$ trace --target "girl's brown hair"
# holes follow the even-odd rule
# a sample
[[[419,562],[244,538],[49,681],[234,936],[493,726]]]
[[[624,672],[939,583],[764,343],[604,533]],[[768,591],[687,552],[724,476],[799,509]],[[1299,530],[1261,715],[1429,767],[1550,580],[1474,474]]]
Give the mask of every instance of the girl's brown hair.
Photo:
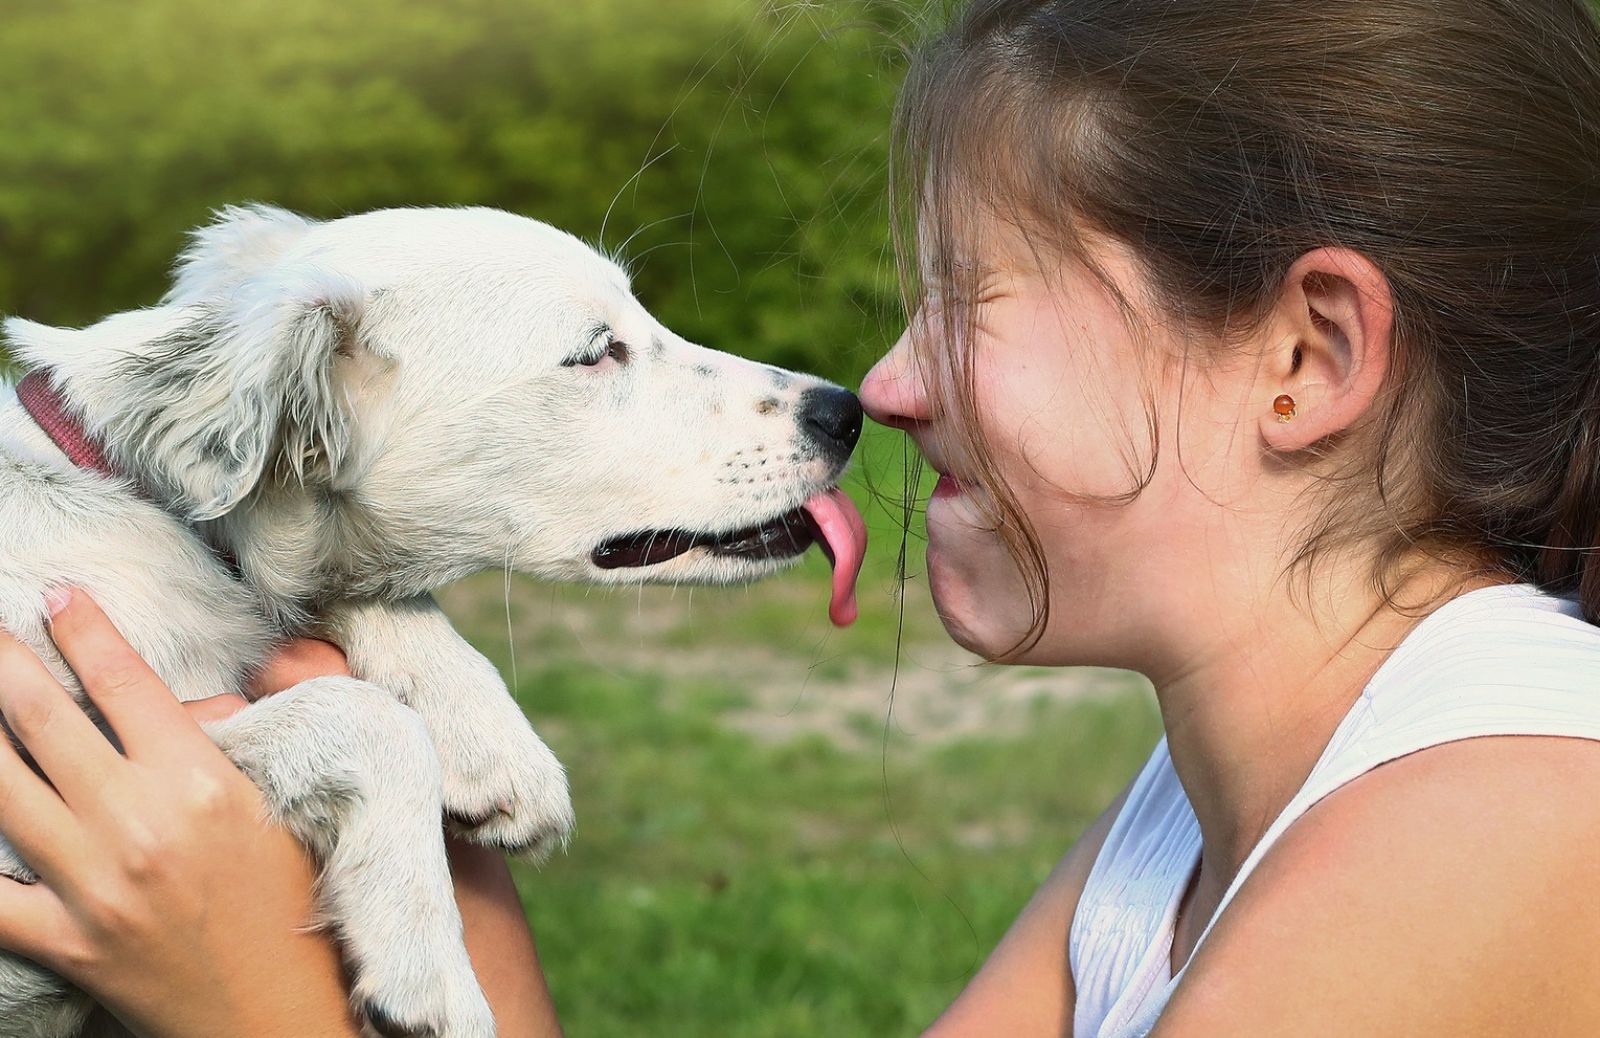
[[[897,239],[912,313],[932,294],[961,301],[974,289],[960,255],[963,221],[975,200],[1014,217],[1035,239],[1082,257],[1085,231],[1103,232],[1132,249],[1162,310],[1227,342],[1267,315],[1296,259],[1317,247],[1340,246],[1365,254],[1387,277],[1394,303],[1393,356],[1371,454],[1327,477],[1372,493],[1328,497],[1293,564],[1335,544],[1370,544],[1379,551],[1376,577],[1415,548],[1457,554],[1557,593],[1578,593],[1586,619],[1600,623],[1600,31],[1581,0],[975,0],[919,49],[896,111],[892,177]],[[994,476],[972,418],[971,311],[941,306],[943,345],[929,356],[941,401],[964,416],[965,443],[997,505],[996,526],[1024,570],[1036,619],[1019,649],[1041,636],[1049,613],[1044,553],[1015,500]],[[1154,457],[1133,469],[1135,496],[1154,472]]]

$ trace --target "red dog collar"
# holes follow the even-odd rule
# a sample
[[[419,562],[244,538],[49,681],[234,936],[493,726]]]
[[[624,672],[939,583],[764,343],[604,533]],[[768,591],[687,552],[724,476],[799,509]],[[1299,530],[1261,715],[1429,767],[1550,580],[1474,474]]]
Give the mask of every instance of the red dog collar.
[[[93,470],[110,477],[118,475],[99,444],[92,440],[77,419],[67,411],[65,402],[51,382],[45,369],[35,369],[23,377],[15,386],[18,400],[37,424],[76,466]]]

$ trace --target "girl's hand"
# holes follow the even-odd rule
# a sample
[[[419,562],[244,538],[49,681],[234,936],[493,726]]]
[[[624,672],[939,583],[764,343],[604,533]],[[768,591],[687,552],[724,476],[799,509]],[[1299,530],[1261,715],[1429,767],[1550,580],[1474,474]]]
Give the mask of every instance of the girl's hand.
[[[87,596],[77,593],[56,610],[50,630],[59,648],[124,745],[127,755],[118,755],[28,648],[0,631],[0,709],[51,781],[40,782],[8,746],[0,747],[0,830],[41,875],[33,887],[0,878],[0,945],[34,959],[83,987],[135,1031],[156,1038],[224,1035],[342,1037],[359,1033],[347,1010],[345,979],[332,941],[310,931],[314,866],[288,832],[266,823],[260,794],[193,722],[225,717],[248,703],[232,694],[180,705]],[[469,952],[505,1038],[557,1037],[561,1033],[514,885],[500,854],[454,841],[449,852]],[[283,647],[246,691],[254,699],[313,677],[349,673],[342,651],[327,642],[301,638]]]
[[[51,636],[124,747],[118,754],[29,648],[0,631],[0,711],[49,781],[38,778],[8,744],[0,748],[0,831],[41,877],[34,886],[0,879],[0,944],[59,973],[84,988],[134,1031],[161,1038],[210,1038],[222,1034],[291,1038],[356,1036],[335,948],[326,936],[311,930],[313,865],[291,835],[266,821],[264,804],[254,785],[231,764],[87,596],[77,592],[52,605]],[[220,716],[243,705],[235,696],[193,705],[198,716]]]

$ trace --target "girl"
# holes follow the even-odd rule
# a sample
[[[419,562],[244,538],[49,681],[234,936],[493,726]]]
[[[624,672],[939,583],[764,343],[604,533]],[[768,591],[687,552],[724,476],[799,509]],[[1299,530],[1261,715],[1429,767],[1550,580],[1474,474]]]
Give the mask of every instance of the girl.
[[[896,117],[896,191],[910,279],[911,326],[861,388],[872,417],[909,433],[941,476],[927,510],[929,579],[940,616],[956,641],[998,662],[1131,667],[1154,682],[1167,735],[1139,776],[1064,858],[973,982],[927,1034],[1193,1038],[1297,1035],[1592,1035],[1600,1032],[1600,900],[1586,895],[1600,854],[1600,326],[1600,34],[1581,0],[977,0],[914,61]],[[281,947],[281,922],[242,904],[218,937],[182,913],[163,931],[167,884],[124,881],[114,908],[75,905],[79,860],[63,855],[35,894],[57,914],[4,922],[0,941],[45,959],[115,1005],[193,1003],[215,984],[173,948]],[[323,991],[327,962],[283,953],[265,975],[226,983],[244,1021],[282,984]],[[53,846],[51,822],[12,766],[0,826],[21,845]],[[253,809],[244,797],[169,823],[213,839]],[[0,705],[60,695],[10,653]],[[45,728],[57,770],[73,775],[99,736]],[[119,649],[71,642],[93,607],[79,602],[56,618],[72,662]],[[214,1032],[122,1009],[163,1037]],[[340,1033],[335,1017],[306,1008],[293,1033]],[[555,1026],[542,1009],[502,1022],[506,1035]],[[143,919],[136,955],[110,919]],[[242,837],[230,865],[268,856]]]

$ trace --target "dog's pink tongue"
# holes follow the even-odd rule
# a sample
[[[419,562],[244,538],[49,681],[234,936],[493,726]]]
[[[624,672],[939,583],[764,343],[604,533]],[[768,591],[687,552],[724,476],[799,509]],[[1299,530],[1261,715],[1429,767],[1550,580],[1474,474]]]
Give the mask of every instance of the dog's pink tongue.
[[[803,506],[821,532],[833,568],[832,593],[829,609],[830,620],[837,626],[844,627],[854,622],[858,615],[856,584],[865,555],[867,535],[864,520],[852,500],[841,490],[835,488],[808,500]]]

